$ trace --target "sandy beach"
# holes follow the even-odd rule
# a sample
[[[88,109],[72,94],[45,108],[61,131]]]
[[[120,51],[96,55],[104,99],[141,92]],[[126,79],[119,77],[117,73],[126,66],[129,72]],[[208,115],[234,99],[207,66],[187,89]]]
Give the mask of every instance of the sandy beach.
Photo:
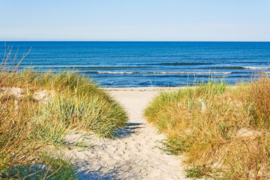
[[[40,1],[27,0],[23,1],[0,1],[0,11],[5,18],[0,18],[0,56],[2,60],[0,66],[0,179],[100,180],[175,180],[198,179],[254,179],[259,180],[270,179],[270,17],[270,0],[252,1],[231,1],[221,0],[206,3],[202,0],[172,1],[139,0],[135,1]]]
[[[170,90],[174,90],[179,88],[109,88],[104,90],[109,92],[113,98],[123,106],[129,115],[129,120],[127,125],[127,129],[118,129],[119,136],[114,139],[102,139],[97,137],[93,134],[71,134],[67,136],[66,141],[71,144],[83,138],[82,143],[89,148],[87,148],[78,150],[78,148],[71,149],[66,152],[69,155],[74,158],[75,162],[79,168],[79,177],[82,179],[149,179],[162,179],[166,180],[173,179],[186,179],[184,169],[180,158],[166,153],[156,147],[162,145],[158,142],[166,138],[164,135],[158,133],[156,129],[149,124],[147,124],[143,116],[143,112],[153,97],[157,95],[159,91]]]

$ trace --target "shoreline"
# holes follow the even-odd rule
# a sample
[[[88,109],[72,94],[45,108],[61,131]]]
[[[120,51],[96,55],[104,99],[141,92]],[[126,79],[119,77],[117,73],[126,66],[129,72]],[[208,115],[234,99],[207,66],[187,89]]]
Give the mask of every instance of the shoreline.
[[[124,87],[108,88],[100,88],[100,89],[108,91],[157,91],[172,90],[186,89],[188,87],[186,86],[182,87]],[[193,88],[195,87],[190,87]]]
[[[199,86],[182,86],[180,87],[117,87],[109,88],[111,87],[105,88],[99,88],[99,89],[107,91],[169,91],[185,89],[189,88],[193,89]],[[235,85],[229,86],[229,85],[226,87],[230,88],[234,88],[238,86],[239,85]]]

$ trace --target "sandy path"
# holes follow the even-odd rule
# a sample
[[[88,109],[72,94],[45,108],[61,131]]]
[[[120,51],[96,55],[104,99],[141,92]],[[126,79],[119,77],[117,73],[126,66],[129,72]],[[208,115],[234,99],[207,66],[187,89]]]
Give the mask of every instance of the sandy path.
[[[111,95],[120,103],[121,103],[128,113],[129,117],[128,126],[126,130],[119,130],[120,136],[114,140],[97,138],[93,135],[88,135],[84,136],[83,144],[90,146],[95,145],[91,148],[87,148],[79,150],[76,148],[69,151],[67,153],[76,158],[76,163],[79,168],[79,177],[82,179],[148,179],[146,180],[155,179],[163,180],[176,179],[186,179],[184,174],[183,167],[180,160],[176,156],[168,155],[155,147],[160,145],[157,141],[161,140],[165,138],[163,135],[157,134],[155,129],[151,125],[147,124],[142,114],[144,110],[153,97],[157,95],[157,91],[126,90],[116,90],[110,89]],[[71,143],[77,138],[82,137],[83,136],[78,134],[76,135],[69,135],[66,140]]]

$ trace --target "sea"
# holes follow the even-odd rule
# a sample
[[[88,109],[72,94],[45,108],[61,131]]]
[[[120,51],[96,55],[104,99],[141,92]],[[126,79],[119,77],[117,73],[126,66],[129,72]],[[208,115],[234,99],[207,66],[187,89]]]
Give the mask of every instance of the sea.
[[[75,71],[79,74],[91,79],[96,82],[102,87],[171,87],[191,85],[202,82],[215,81],[223,81],[233,85],[243,81],[247,82],[262,73],[270,73],[270,42],[84,42],[77,41],[71,42],[64,41],[60,42],[50,41],[46,42],[28,41],[12,41],[0,42],[0,56],[3,60],[11,50],[10,59],[11,61],[16,54],[16,63],[30,50],[30,51],[21,63],[19,67],[20,71],[27,68],[31,68],[35,71],[45,72],[50,71],[57,73],[63,71]]]

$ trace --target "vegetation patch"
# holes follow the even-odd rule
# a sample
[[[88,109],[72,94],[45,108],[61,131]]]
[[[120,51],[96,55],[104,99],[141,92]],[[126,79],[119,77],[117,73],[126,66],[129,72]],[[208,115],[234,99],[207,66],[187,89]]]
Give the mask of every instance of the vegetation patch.
[[[199,177],[214,177],[232,179],[244,179],[263,178],[270,177],[269,170],[269,165],[270,157],[269,153],[270,143],[269,123],[270,111],[270,77],[262,75],[259,79],[248,84],[240,84],[235,87],[228,87],[224,82],[218,83],[214,82],[202,83],[197,87],[193,89],[189,88],[175,92],[163,92],[153,100],[149,107],[145,110],[145,114],[147,121],[157,127],[161,133],[165,133],[168,139],[163,142],[163,149],[173,154],[179,154],[187,156],[186,162],[189,168],[187,173]]]
[[[42,73],[29,70],[25,70],[21,72],[17,72],[17,65],[9,65],[15,62],[9,62],[11,55],[11,51],[3,58],[3,63],[0,67],[0,152],[0,178],[23,179],[77,179],[76,170],[70,161],[63,155],[57,156],[52,153],[44,153],[44,151],[51,143],[55,146],[64,145],[63,140],[66,134],[75,131],[90,131],[96,133],[101,137],[112,138],[116,133],[116,129],[120,127],[124,128],[128,117],[122,107],[109,96],[106,92],[102,90],[93,82],[89,79],[78,75],[74,72],[67,71],[55,74],[51,72]]]

